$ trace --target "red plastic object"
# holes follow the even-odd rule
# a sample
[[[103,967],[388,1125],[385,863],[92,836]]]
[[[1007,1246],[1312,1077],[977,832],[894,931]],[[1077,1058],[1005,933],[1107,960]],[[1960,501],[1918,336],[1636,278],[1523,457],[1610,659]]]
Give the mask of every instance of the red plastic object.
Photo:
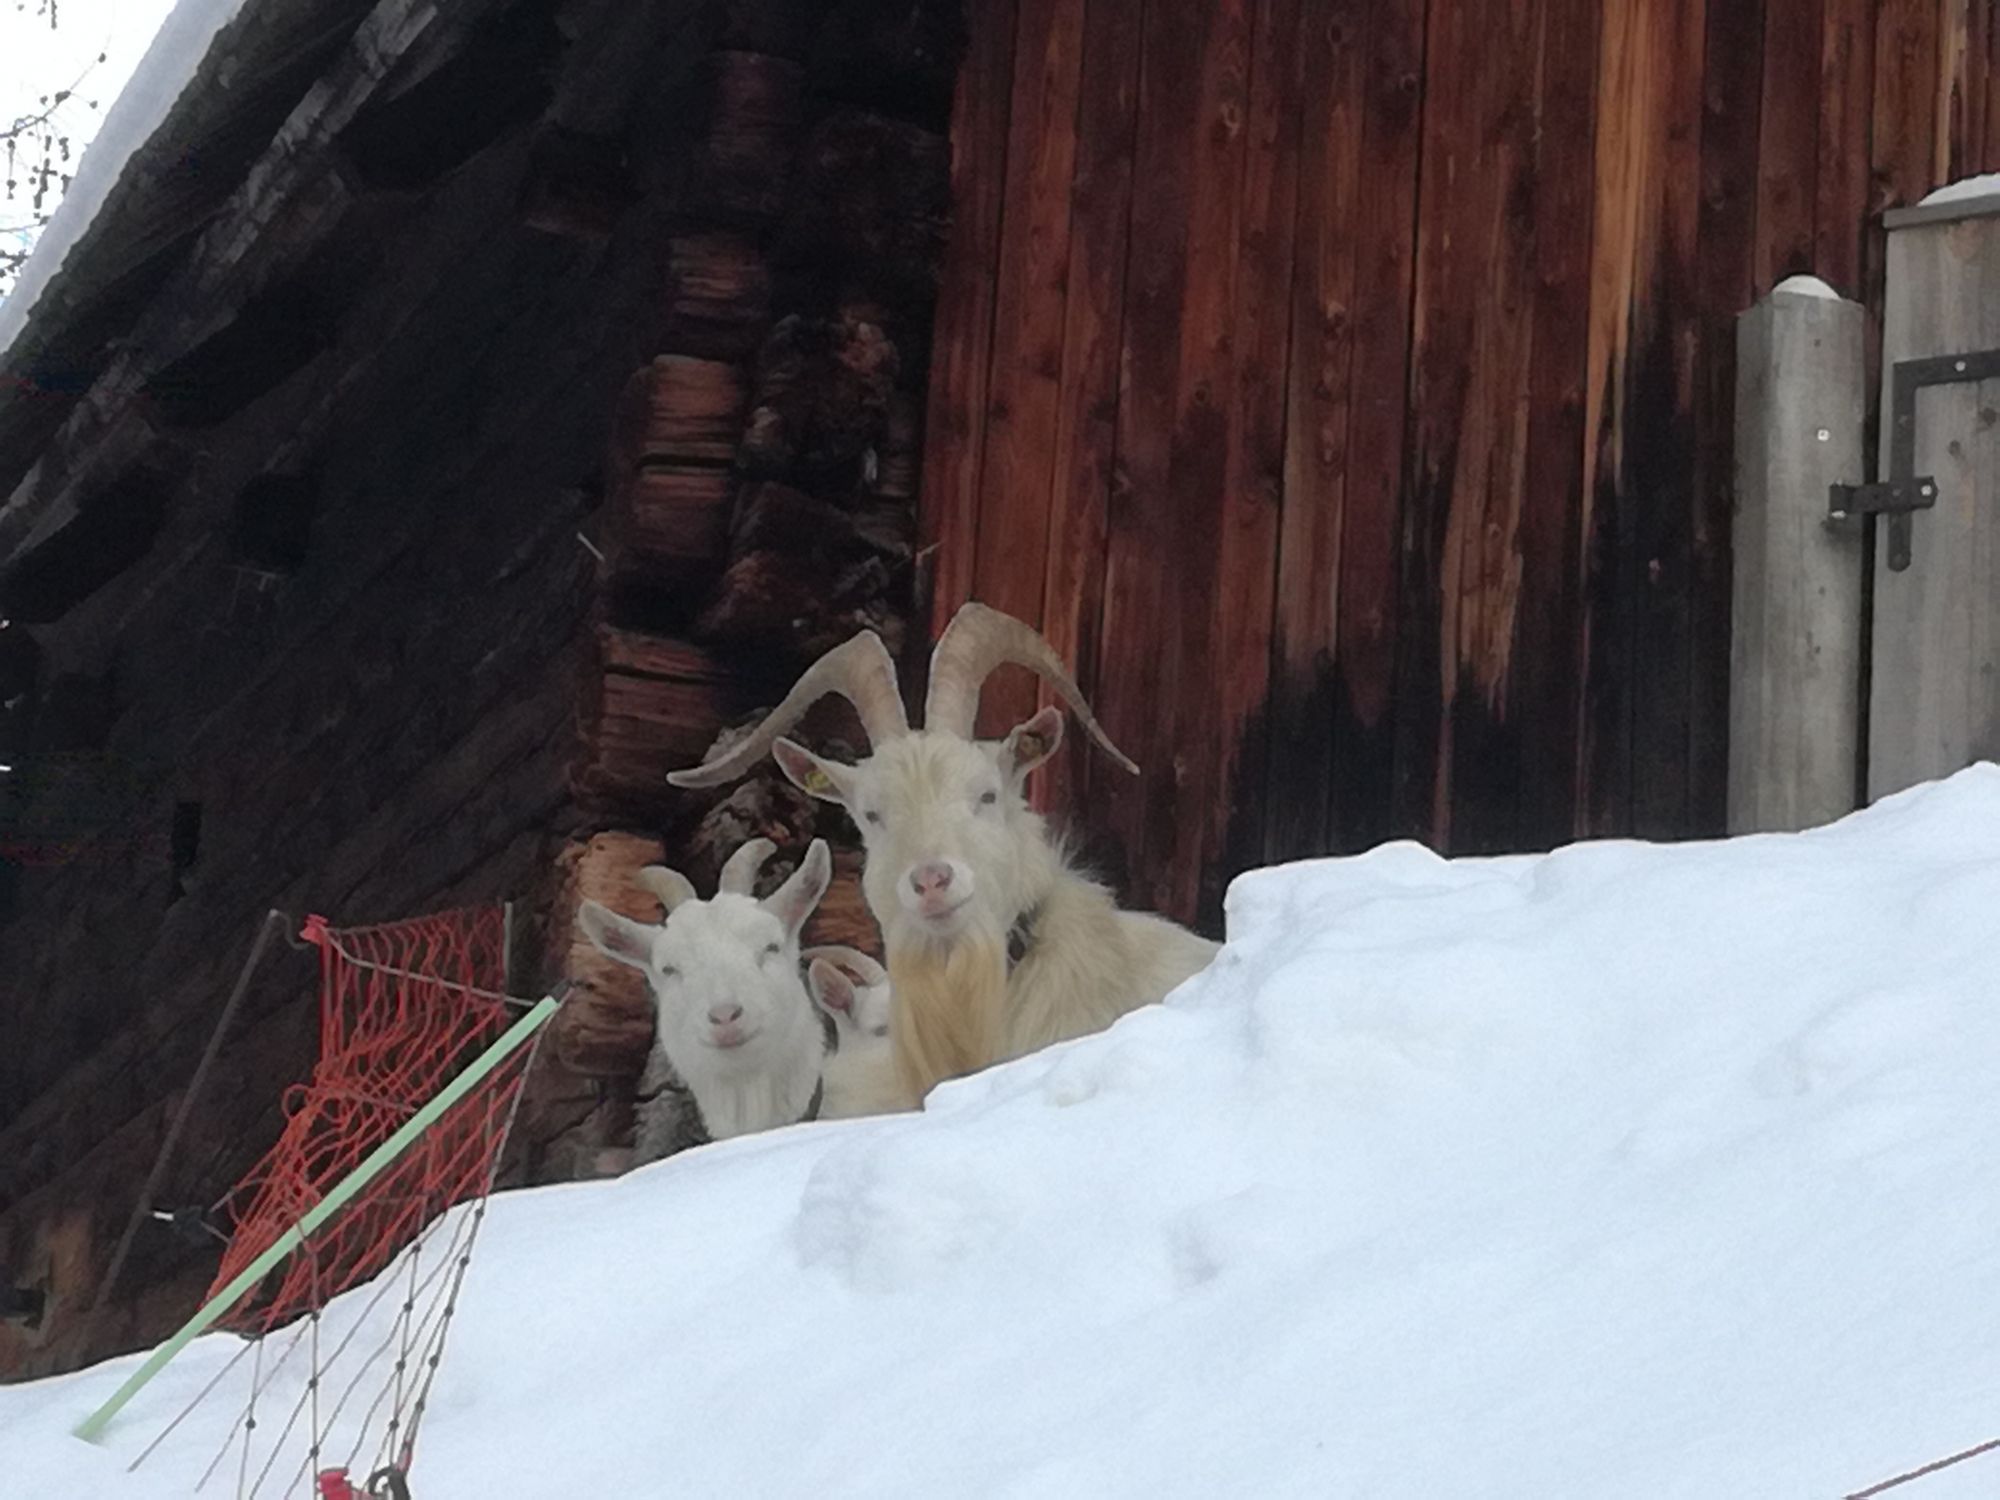
[[[278,1143],[225,1199],[234,1230],[209,1295],[223,1288],[509,1025],[512,1018],[504,1001],[505,921],[500,907],[467,909],[381,926],[335,929],[313,916],[301,935],[320,948],[321,1051],[309,1082],[289,1091],[287,1125]],[[522,1080],[525,1051],[482,1082],[224,1320],[224,1325],[246,1333],[262,1333],[292,1320],[379,1273],[440,1212],[484,1192],[511,1101]]]
[[[318,1500],[366,1500],[365,1496],[354,1488],[345,1468],[321,1471],[316,1477]]]

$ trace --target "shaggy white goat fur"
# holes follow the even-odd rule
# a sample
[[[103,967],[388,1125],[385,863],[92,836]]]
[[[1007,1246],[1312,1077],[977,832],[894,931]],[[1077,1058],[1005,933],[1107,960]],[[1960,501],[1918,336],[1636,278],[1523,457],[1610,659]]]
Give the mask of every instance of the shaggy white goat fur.
[[[1120,911],[1105,888],[1071,868],[1024,795],[1026,779],[1061,743],[1062,714],[1048,707],[996,743],[920,731],[890,741],[855,767],[827,761],[786,740],[775,747],[780,766],[805,790],[848,807],[862,831],[865,849],[864,892],[883,932],[896,997],[895,1032],[906,1083],[919,1098],[940,1080],[1103,1028],[1125,1012],[1158,999],[1212,961],[1217,945],[1153,914]],[[933,863],[949,864],[960,903],[941,915],[926,915],[908,872]],[[1020,962],[1008,973],[1008,938],[1023,921]]]
[[[800,977],[799,932],[825,892],[832,869],[825,841],[814,840],[796,872],[772,895],[760,901],[749,894],[756,869],[773,850],[768,840],[754,840],[731,857],[716,897],[699,901],[684,877],[663,867],[650,867],[639,879],[667,908],[663,924],[639,923],[586,900],[578,913],[584,931],[602,952],[643,972],[656,1004],[656,1058],[662,1056],[691,1092],[712,1140],[799,1122],[807,1113],[822,1074],[826,1032]]]
[[[867,630],[820,657],[764,721],[697,767],[669,775],[676,786],[712,786],[740,775],[767,750],[801,789],[849,809],[865,845],[864,892],[883,932],[893,989],[892,1034],[903,1083],[920,1099],[936,1081],[1106,1026],[1120,1014],[1162,996],[1211,960],[1218,946],[1156,916],[1119,911],[1106,890],[1071,867],[1023,796],[1027,776],[1061,744],[1061,711],[1046,707],[996,743],[973,738],[980,686],[1004,662],[1028,666],[1052,685],[1100,746],[1130,772],[1138,769],[1111,743],[1051,646],[1026,624],[975,603],[960,608],[934,648],[924,730],[910,730],[887,647]],[[829,692],[845,695],[859,712],[873,748],[870,757],[852,767],[825,760],[781,736]]]
[[[815,1003],[834,1021],[836,1045],[824,1062],[825,1091],[821,1117],[833,1119],[897,1112],[917,1108],[917,1101],[900,1077],[890,1034],[893,992],[886,971],[870,957],[850,948],[831,946],[806,950],[808,985]]]

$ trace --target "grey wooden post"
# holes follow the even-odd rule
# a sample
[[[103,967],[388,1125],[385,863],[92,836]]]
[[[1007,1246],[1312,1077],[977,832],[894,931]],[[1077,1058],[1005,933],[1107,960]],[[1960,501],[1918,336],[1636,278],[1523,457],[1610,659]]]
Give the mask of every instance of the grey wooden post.
[[[1728,823],[1731,832],[1805,829],[1842,816],[1856,806],[1862,626],[1862,547],[1859,530],[1827,525],[1829,485],[1863,480],[1864,308],[1853,302],[1784,284],[1738,318],[1735,432],[1736,510],[1733,529],[1734,550]]]

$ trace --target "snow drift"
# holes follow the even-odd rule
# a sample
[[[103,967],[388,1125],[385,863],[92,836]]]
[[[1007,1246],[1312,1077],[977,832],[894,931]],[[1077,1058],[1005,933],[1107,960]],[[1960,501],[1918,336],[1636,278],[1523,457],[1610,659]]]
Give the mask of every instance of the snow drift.
[[[2000,1236],[2000,1101],[2000,770],[1984,765],[1812,834],[1665,847],[1599,842],[1540,857],[1445,862],[1409,845],[1245,875],[1230,892],[1228,945],[1212,970],[1108,1032],[940,1089],[924,1116],[803,1126],[696,1151],[616,1181],[515,1193],[493,1205],[414,1469],[419,1500],[482,1500],[490,1495],[1588,1497],[1838,1496],[2000,1434]],[[0,1439],[11,1491],[92,1499],[182,1492],[242,1402],[217,1395],[129,1479],[122,1468],[234,1348],[202,1339],[91,1448],[66,1435],[132,1361],[0,1392]],[[1894,1500],[2000,1492],[1999,1453],[1896,1490]]]

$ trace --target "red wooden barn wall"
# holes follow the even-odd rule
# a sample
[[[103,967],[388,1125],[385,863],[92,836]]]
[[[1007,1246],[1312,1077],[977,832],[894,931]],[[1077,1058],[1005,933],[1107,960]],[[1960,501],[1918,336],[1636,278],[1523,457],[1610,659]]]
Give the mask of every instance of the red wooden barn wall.
[[[1134,899],[1183,916],[1207,911],[1243,864],[1412,836],[1458,851],[1543,847],[1588,833],[1675,837],[1720,830],[1724,805],[1734,315],[1780,278],[1804,270],[1879,304],[1882,211],[1957,175],[2000,167],[1999,0],[979,0],[954,118],[955,234],[939,309],[923,497],[939,620],[972,596],[1036,622],[1072,663],[1114,736],[1145,768],[1136,781],[1072,748],[1044,794],[1116,840]],[[1025,711],[1034,689],[1014,680],[988,694],[993,724]]]

